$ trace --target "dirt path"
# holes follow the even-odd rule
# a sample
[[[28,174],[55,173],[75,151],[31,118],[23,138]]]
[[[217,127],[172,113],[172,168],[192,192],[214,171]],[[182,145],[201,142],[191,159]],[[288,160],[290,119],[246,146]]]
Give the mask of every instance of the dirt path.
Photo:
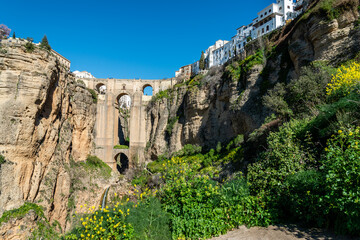
[[[211,240],[291,240],[296,239],[313,240],[354,240],[360,238],[353,238],[338,236],[320,229],[302,229],[295,226],[290,225],[288,226],[270,226],[267,228],[254,227],[249,229],[244,226],[227,233],[228,234],[217,237],[212,238]]]

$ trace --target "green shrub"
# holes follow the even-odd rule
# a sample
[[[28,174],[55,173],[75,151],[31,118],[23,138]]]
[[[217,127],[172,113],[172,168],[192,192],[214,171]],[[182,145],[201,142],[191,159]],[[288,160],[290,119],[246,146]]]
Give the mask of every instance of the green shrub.
[[[164,91],[159,91],[157,94],[152,97],[151,101],[154,102],[164,98],[169,99],[171,98],[170,90],[162,90]]]
[[[287,177],[284,184],[283,191],[280,198],[280,206],[282,207],[283,219],[287,220],[292,219],[296,221],[300,221],[310,226],[324,227],[326,222],[326,213],[328,206],[323,200],[325,195],[324,188],[324,176],[319,172],[315,170],[303,170]]]
[[[31,53],[34,51],[35,47],[35,46],[32,42],[28,42],[25,44],[26,52]]]
[[[164,161],[162,161],[156,160],[158,161],[154,161],[147,164],[147,168],[151,173],[155,173],[162,172],[164,169],[163,165]]]
[[[136,186],[140,186],[141,188],[145,187],[149,180],[150,176],[149,172],[145,170],[139,173],[135,174],[134,178],[133,179],[131,182],[132,185]]]
[[[166,132],[167,132],[169,136],[171,136],[173,128],[176,122],[178,121],[179,117],[175,116],[177,117],[169,118],[168,121],[166,128]]]
[[[360,232],[360,178],[360,153],[359,149],[360,137],[360,127],[339,130],[337,134],[330,139],[325,150],[326,154],[323,160],[323,165],[322,169],[326,175],[325,179],[326,191],[326,199],[329,203],[330,207],[329,212],[337,216],[336,227],[339,232],[348,233],[356,235]]]
[[[227,146],[226,145],[226,150],[229,151],[233,148],[235,148],[241,146],[241,145],[244,141],[244,135],[240,134],[242,135],[239,135],[229,142]]]
[[[85,86],[85,84],[83,80],[79,79],[78,78],[77,83],[83,86]]]
[[[92,97],[93,101],[93,103],[97,103],[98,99],[98,96],[96,92],[95,91],[95,90],[87,88],[87,89],[90,93]]]
[[[281,127],[278,132],[271,132],[267,140],[268,147],[267,151],[260,154],[256,163],[250,165],[248,169],[248,180],[251,184],[251,189],[254,193],[261,192],[265,192],[270,194],[279,191],[279,188],[283,183],[286,177],[299,171],[304,169],[306,165],[310,164],[314,161],[314,157],[311,151],[309,151],[301,144],[301,140],[296,137],[307,125],[309,121],[306,119],[304,120],[293,120]]]
[[[31,235],[29,239],[60,239],[58,232],[55,230],[57,226],[56,222],[52,225],[48,222],[41,207],[33,203],[26,202],[19,208],[4,212],[0,219],[0,226],[5,223],[12,219],[19,219],[24,217],[31,211],[33,211],[37,217],[36,218],[36,228],[31,230]],[[60,228],[59,230],[61,230],[61,226]]]
[[[120,240],[133,239],[133,227],[129,224],[125,222],[125,217],[129,214],[130,210],[128,206],[124,206],[118,203],[111,208],[100,209],[95,211],[95,207],[91,207],[88,215],[81,218],[81,226],[75,227],[72,231],[65,235],[64,239],[95,239],[118,239]]]
[[[125,145],[116,145],[115,144],[114,149],[129,149],[129,146]]]
[[[109,166],[96,156],[93,156],[89,155],[86,160],[85,164],[83,163],[79,163],[79,165],[84,167],[87,170],[94,171],[98,171],[102,177],[109,178],[111,175],[112,170]],[[78,164],[74,164],[77,166],[78,166]]]
[[[164,208],[170,215],[170,224],[173,239],[199,239],[208,238],[214,235],[224,233],[228,230],[243,224],[250,226],[258,225],[265,226],[270,222],[270,216],[266,209],[264,201],[260,197],[248,196],[249,190],[243,179],[236,179],[232,182],[227,184],[222,188],[220,184],[214,181],[210,180],[209,176],[198,174],[201,167],[201,161],[196,155],[192,157],[176,157],[164,162],[164,171],[162,176],[164,183],[159,195]]]
[[[267,107],[271,110],[277,114],[282,117],[288,117],[292,115],[293,114],[291,109],[289,108],[288,104],[285,99],[286,89],[284,84],[282,83],[277,83],[274,88],[268,91],[267,96],[266,94],[263,98],[263,105]]]
[[[202,147],[197,145],[187,144],[181,149],[181,150],[175,153],[174,152],[174,156],[179,156],[177,157],[184,156],[191,156],[201,152],[202,151]]]
[[[350,63],[349,62],[348,66],[344,65],[338,68],[337,72],[333,77],[328,85],[326,89],[327,95],[329,95],[330,100],[331,99],[338,99],[340,98],[348,95],[355,90],[360,91],[360,64],[354,61]]]
[[[242,78],[241,77],[248,73],[248,71],[254,67],[256,65],[263,64],[265,60],[263,50],[259,50],[253,55],[251,55],[246,58],[245,59],[231,64],[226,67],[226,74],[228,74],[233,81],[238,81]]]
[[[134,227],[134,234],[133,239],[144,240],[142,239],[155,240],[162,240],[171,239],[171,233],[169,227],[169,215],[162,209],[160,201],[156,198],[153,197],[141,202],[140,202],[136,208],[131,209],[131,213],[126,217],[126,222],[130,224]]]
[[[41,218],[45,218],[45,216],[41,207],[33,203],[25,202],[20,208],[4,212],[0,219],[0,225],[9,221],[10,219],[15,218],[21,218],[25,216],[29,211],[34,211],[38,217],[39,216]]]
[[[5,157],[4,156],[0,154],[0,165],[6,162]]]

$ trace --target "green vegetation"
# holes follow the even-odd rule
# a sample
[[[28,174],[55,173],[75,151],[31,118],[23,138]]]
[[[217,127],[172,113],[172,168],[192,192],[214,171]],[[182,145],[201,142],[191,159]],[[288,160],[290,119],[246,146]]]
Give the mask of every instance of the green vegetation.
[[[151,197],[143,201],[140,202],[137,207],[135,207],[131,210],[131,214],[127,217],[126,221],[134,227],[134,234],[133,239],[140,240],[146,239],[161,240],[171,239],[171,233],[169,227],[169,215],[162,208],[160,201],[157,198]]]
[[[238,81],[243,77],[256,65],[260,64],[264,64],[265,59],[264,56],[264,52],[263,50],[259,50],[253,55],[251,55],[244,59],[245,60],[236,61],[226,67],[226,71],[230,78],[234,81]]]
[[[105,163],[100,159],[98,157],[89,155],[86,160],[85,162],[77,162],[71,161],[71,167],[79,167],[83,168],[87,171],[91,171],[92,172],[96,171],[99,175],[104,177],[105,178],[109,178],[111,175],[112,169]]]
[[[174,239],[204,239],[223,233],[240,225],[253,226],[266,226],[273,223],[295,223],[307,225],[312,227],[331,228],[340,233],[359,236],[360,228],[360,161],[359,143],[360,139],[360,81],[356,62],[348,62],[340,70],[332,68],[321,62],[316,62],[303,70],[300,77],[288,84],[282,83],[269,90],[264,99],[265,105],[274,111],[268,118],[265,125],[277,120],[281,125],[266,133],[260,131],[245,142],[243,135],[239,135],[227,144],[218,142],[214,148],[206,151],[201,147],[189,144],[179,151],[171,155],[161,156],[158,160],[148,164],[147,169],[136,175],[132,182],[135,189],[134,194],[112,202],[105,217],[101,212],[91,214],[74,234],[78,237],[84,232],[84,226],[88,224],[88,220],[101,215],[107,219],[107,223],[102,222],[101,228],[113,229],[118,224],[128,227],[118,231],[122,233],[127,229],[134,239]],[[120,211],[128,213],[124,218],[114,216]],[[175,118],[168,122],[170,126],[178,120]],[[237,170],[229,174],[228,168]],[[256,153],[249,157],[246,152]],[[246,165],[246,161],[253,162]]]
[[[37,227],[34,231],[30,232],[32,233],[30,239],[59,239],[59,236],[56,230],[57,227],[59,230],[59,226],[56,221],[51,225],[45,217],[43,210],[41,207],[33,203],[26,202],[26,203],[19,208],[8,211],[5,211],[0,219],[0,226],[5,223],[12,219],[17,219],[25,217],[31,211],[35,213],[37,217],[35,218]]]
[[[25,216],[28,212],[33,211],[41,218],[45,218],[43,211],[38,205],[31,203],[26,202],[24,205],[17,209],[12,210],[8,211],[5,211],[0,219],[0,225],[9,221],[10,219],[15,218],[20,218]]]
[[[0,154],[0,165],[5,163],[6,161],[4,156]]]
[[[93,101],[93,103],[97,103],[98,99],[98,96],[95,90],[87,88],[87,90],[91,93]]]
[[[114,149],[129,149],[129,146],[125,145],[116,145],[115,144]]]
[[[157,94],[152,97],[151,101],[154,102],[158,101],[159,100],[164,98],[169,99],[170,99],[170,90],[164,90],[157,93]]]
[[[43,36],[42,40],[40,44],[40,47],[45,49],[49,51],[51,50],[51,46],[50,46],[46,35],[44,35],[44,38]]]
[[[308,19],[311,15],[318,15],[326,17],[329,21],[339,18],[339,17],[343,12],[352,8],[353,8],[354,12],[358,7],[358,2],[354,1],[329,0],[320,0],[315,6],[304,13],[300,20],[304,20]]]
[[[85,86],[85,84],[83,80],[79,79],[75,82],[77,82],[77,84],[79,84],[83,86]]]
[[[35,45],[33,43],[29,42],[28,42],[25,44],[26,52],[31,53],[34,51],[35,47]]]
[[[203,51],[202,51],[200,60],[199,61],[199,68],[200,70],[204,70],[205,68],[205,56]]]
[[[173,128],[176,122],[178,121],[179,117],[172,117],[174,118],[169,118],[168,121],[166,128],[166,132],[167,132],[169,136],[171,136]]]

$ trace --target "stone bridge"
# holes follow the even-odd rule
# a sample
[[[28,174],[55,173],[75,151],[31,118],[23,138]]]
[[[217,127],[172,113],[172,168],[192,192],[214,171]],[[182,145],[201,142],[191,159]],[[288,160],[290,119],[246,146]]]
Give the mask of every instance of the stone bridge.
[[[124,79],[81,79],[89,89],[92,89],[98,92],[97,112],[95,130],[95,155],[101,159],[114,169],[118,169],[122,173],[125,167],[132,167],[144,163],[144,153],[146,145],[146,131],[145,127],[146,119],[146,114],[145,109],[152,97],[144,94],[144,89],[149,86],[152,87],[152,96],[161,91],[170,88],[177,83],[174,78],[161,80]],[[120,133],[121,129],[119,117],[119,100],[123,95],[128,95],[131,99],[129,126],[129,149],[114,149],[114,145],[120,145]],[[120,169],[116,162],[120,154],[122,169]]]

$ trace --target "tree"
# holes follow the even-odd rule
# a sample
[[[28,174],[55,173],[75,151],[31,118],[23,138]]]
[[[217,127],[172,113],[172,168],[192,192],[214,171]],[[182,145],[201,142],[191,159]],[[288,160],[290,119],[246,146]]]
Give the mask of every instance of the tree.
[[[15,39],[16,37],[15,32],[13,32],[13,34],[12,38]]]
[[[49,45],[48,40],[46,35],[44,35],[44,37],[42,39],[40,46],[45,49],[50,51],[51,50],[51,46]]]
[[[33,42],[33,38],[29,37],[27,37],[26,40],[32,43]]]
[[[201,57],[199,61],[199,66],[200,70],[204,70],[205,68],[205,56],[203,50],[201,56]]]
[[[2,39],[6,39],[9,35],[11,31],[11,29],[9,29],[6,25],[2,24],[0,24],[0,40]]]

